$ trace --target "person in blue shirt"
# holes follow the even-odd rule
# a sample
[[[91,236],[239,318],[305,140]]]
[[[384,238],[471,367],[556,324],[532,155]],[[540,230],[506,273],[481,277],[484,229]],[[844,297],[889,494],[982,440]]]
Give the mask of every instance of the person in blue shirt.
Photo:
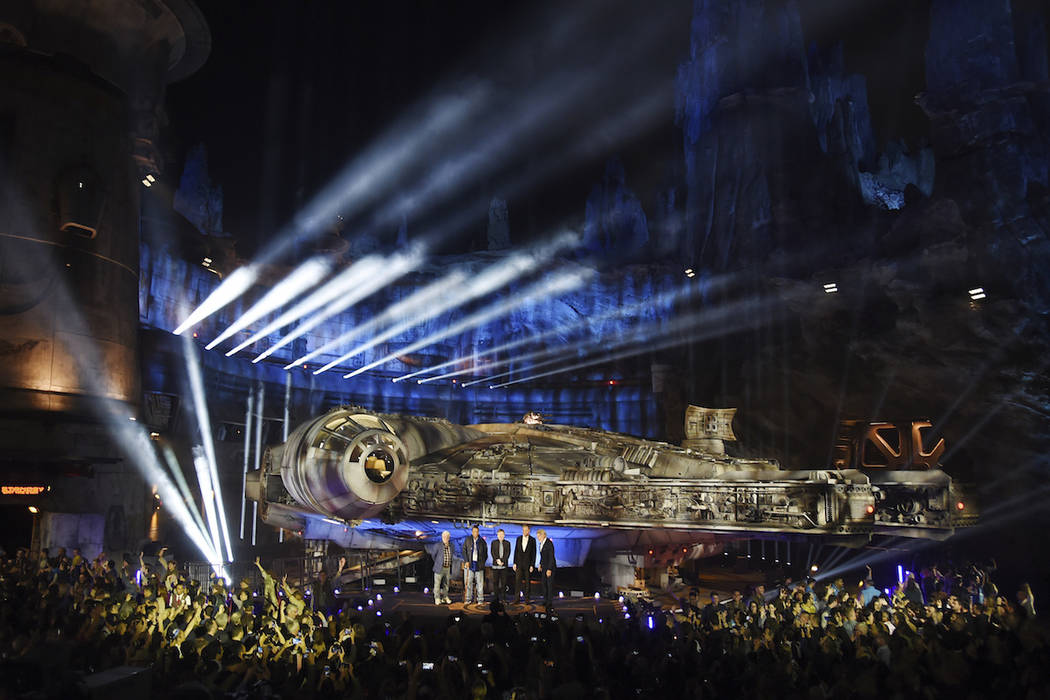
[[[862,604],[866,607],[870,605],[872,601],[880,596],[881,592],[873,583],[872,578],[863,580],[860,595]]]

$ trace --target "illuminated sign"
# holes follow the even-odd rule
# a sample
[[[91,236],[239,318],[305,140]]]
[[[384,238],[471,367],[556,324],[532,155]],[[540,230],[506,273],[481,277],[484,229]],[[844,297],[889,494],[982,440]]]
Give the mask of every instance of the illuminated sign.
[[[0,494],[5,495],[38,495],[48,490],[48,487],[42,486],[8,485],[0,486]]]

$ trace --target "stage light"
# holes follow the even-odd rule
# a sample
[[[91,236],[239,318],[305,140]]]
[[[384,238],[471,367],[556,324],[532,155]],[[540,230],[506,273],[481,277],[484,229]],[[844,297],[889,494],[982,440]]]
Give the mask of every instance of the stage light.
[[[184,337],[182,345],[190,391],[201,437],[201,452],[207,472],[207,482],[211,488],[204,489],[204,482],[201,482],[201,494],[205,504],[205,513],[207,517],[209,503],[213,508],[212,514],[218,516],[217,526],[221,527],[221,542],[210,526],[216,549],[221,551],[221,545],[225,545],[227,561],[233,562],[233,556],[217,464],[217,460],[212,437],[208,406],[205,394],[203,378],[196,353],[197,349],[189,339]]]
[[[151,187],[152,186],[152,182],[147,179],[144,179],[140,182],[147,188]]]
[[[875,509],[874,505],[868,504],[865,509],[866,513],[870,515],[874,514],[875,510]]]
[[[440,298],[449,296],[450,290],[465,283],[468,274],[462,270],[454,270],[439,279],[389,307],[380,314],[288,364],[283,367],[287,370],[346,344],[357,337],[376,331],[386,323],[396,323],[392,333],[390,329],[373,338],[373,343],[365,345],[365,350],[413,326],[415,322],[409,317],[423,308],[434,308]],[[353,351],[313,372],[317,374],[323,372],[357,353]],[[408,319],[396,324],[399,319]]]
[[[956,506],[957,510],[961,511],[965,509],[965,503],[961,501],[957,501]]]
[[[487,87],[478,84],[463,93],[443,96],[411,117],[400,120],[389,129],[387,134],[356,159],[335,178],[294,218],[293,222],[279,231],[274,242],[251,263],[237,272],[244,271],[235,281],[230,275],[174,332],[178,335],[241,296],[257,279],[262,268],[280,259],[295,246],[303,244],[322,234],[326,229],[325,224],[339,214],[345,217],[353,215],[371,199],[396,183],[407,166],[418,162],[420,155],[436,144],[442,143],[451,129],[472,122],[475,110],[487,100]]]
[[[836,293],[839,291],[836,283],[828,283],[823,285],[824,292],[828,294]]]
[[[284,312],[253,335],[226,353],[228,357],[270,334],[325,305],[342,298],[361,283],[368,273],[378,267],[382,261],[381,256],[368,256],[356,262],[320,287],[290,309]]]
[[[558,273],[535,284],[514,297],[487,309],[475,313],[443,329],[424,338],[344,375],[344,379],[352,377],[404,355],[409,354],[447,338],[480,326],[494,319],[499,318],[522,306],[578,288],[593,276],[594,270],[584,270]]]
[[[810,570],[813,574],[819,571],[819,565],[815,563],[811,565]]]
[[[220,543],[217,514],[215,510],[214,488],[211,482],[210,471],[203,449],[199,445],[190,449],[193,454],[193,461],[205,511],[205,517],[211,539],[217,550]]]
[[[28,507],[28,511],[32,514],[39,514],[39,509],[35,506],[31,505],[29,506]]]
[[[438,365],[422,369],[393,379],[394,382],[441,370],[453,366],[471,363],[468,367],[419,381],[425,383],[470,373],[484,372],[509,364],[552,354],[567,349],[563,347],[546,347],[532,352],[482,364],[474,364],[479,358],[509,351],[528,344],[539,343],[553,337],[558,338],[585,330],[610,320],[648,314],[659,316],[664,313],[670,314],[676,302],[695,296],[700,291],[694,286],[682,285],[659,295],[627,306],[618,306],[595,316],[585,316],[578,322],[566,323],[551,329],[502,344],[498,346],[452,359]],[[725,277],[710,284],[710,288],[720,287],[724,283]],[[482,379],[469,383],[463,383],[464,388],[486,380]],[[485,378],[490,380],[504,375]]]
[[[324,258],[318,257],[306,261],[283,279],[247,310],[239,318],[217,337],[206,345],[206,349],[212,349],[221,342],[259,319],[284,305],[317,283],[327,275],[332,265]],[[206,258],[206,262],[211,262]]]
[[[417,268],[425,258],[425,247],[422,243],[410,246],[407,250],[385,258],[373,256],[362,260],[362,266],[354,265],[356,276],[351,283],[343,282],[347,285],[345,291],[340,291],[335,299],[326,303],[321,311],[302,322],[293,331],[255,358],[252,362],[258,362],[313,329],[321,323],[396,281],[409,272]],[[298,361],[303,363],[317,354],[312,353]]]
[[[766,300],[757,299],[731,303],[709,312],[701,312],[677,319],[665,324],[653,324],[661,328],[660,337],[671,337],[668,341],[658,342],[642,333],[635,334],[614,343],[595,341],[589,345],[606,349],[635,345],[624,350],[620,350],[565,366],[492,385],[489,388],[502,388],[513,385],[642,354],[654,352],[715,337],[721,337],[760,325],[769,320],[769,316],[756,312]],[[548,361],[531,365],[530,370],[564,361],[567,357],[561,356]],[[578,347],[571,351],[570,357],[578,355]],[[494,377],[487,377],[478,381],[490,381]]]
[[[986,298],[986,293],[982,287],[976,287],[976,288],[968,290],[969,295],[972,301],[974,301]]]
[[[493,91],[483,83],[464,89],[457,83],[454,94],[444,95],[395,123],[324,188],[277,236],[277,240],[261,253],[253,265],[269,265],[294,247],[318,236],[338,214],[348,219],[369,207],[377,212],[372,222],[380,227],[409,215],[414,218],[458,194],[479,177],[490,178],[512,158],[529,152],[550,139],[552,123],[557,125],[557,134],[571,137],[556,156],[527,169],[511,183],[500,183],[503,192],[520,192],[566,166],[592,157],[596,149],[635,135],[648,124],[666,116],[667,97],[673,88],[672,81],[650,81],[651,94],[611,90],[607,76],[616,75],[618,86],[624,62],[662,48],[671,27],[670,16],[650,14],[651,21],[638,26],[598,57],[590,55],[585,68],[558,61],[539,74],[545,77],[514,93],[512,103],[491,100]],[[570,34],[560,29],[571,25],[560,15],[552,33],[549,21],[542,26],[545,43],[554,35],[566,43]],[[602,120],[577,118],[583,105],[615,116]],[[404,182],[422,163],[423,174],[415,184]],[[374,202],[398,187],[385,207],[375,207]],[[633,65],[644,66],[650,63],[637,59]],[[578,123],[576,132],[566,129]]]
[[[176,335],[180,335],[190,328],[238,298],[252,286],[259,277],[261,266],[256,262],[243,267],[239,268],[223,280],[215,290],[172,332]]]
[[[529,366],[530,371],[578,357],[594,349],[611,350],[637,343],[642,344],[639,349],[609,357],[615,359],[634,355],[641,351],[652,351],[692,341],[683,337],[680,342],[674,341],[658,347],[651,344],[661,337],[672,337],[691,332],[695,333],[697,326],[705,324],[712,328],[732,329],[744,319],[749,319],[744,323],[754,323],[757,317],[754,313],[757,302],[749,300],[730,303],[717,308],[676,318],[669,322],[657,320],[635,328],[627,335],[622,335],[612,341],[600,337],[596,339],[586,338],[567,345],[563,344],[553,348],[548,347],[495,363],[489,366],[504,365],[514,362],[522,362],[538,357],[555,355],[550,359]],[[513,370],[463,383],[464,387],[482,382],[510,376]],[[565,370],[558,371],[532,377],[548,376]],[[579,366],[589,366],[598,362],[586,362]],[[499,388],[507,384],[495,384],[491,388]],[[701,335],[691,339],[704,339]]]
[[[146,178],[150,183],[154,183],[156,180],[153,174],[148,174],[147,173]],[[80,184],[82,188],[82,183],[80,183]]]
[[[554,256],[577,243],[580,237],[575,233],[568,231],[543,244],[535,246],[531,249],[513,254],[501,261],[492,265],[473,277],[469,277],[462,271],[456,271],[427,287],[403,302],[406,308],[394,314],[392,307],[374,321],[387,318],[396,319],[406,315],[408,317],[320,368],[313,373],[319,374],[388,340],[411,328],[452,309],[502,288],[514,280],[531,273],[551,260]],[[327,348],[347,342],[347,336],[357,337],[362,331],[362,326],[323,346]],[[291,364],[293,366],[325,350],[319,349]],[[455,274],[461,279],[452,285],[447,281]],[[419,301],[425,296],[431,300],[424,302]],[[371,322],[365,326],[376,325]]]

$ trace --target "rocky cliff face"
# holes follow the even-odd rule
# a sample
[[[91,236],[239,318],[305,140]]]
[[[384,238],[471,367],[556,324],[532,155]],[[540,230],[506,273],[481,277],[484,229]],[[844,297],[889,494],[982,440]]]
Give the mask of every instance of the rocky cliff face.
[[[1050,84],[1047,80],[1047,9],[1034,3],[999,0],[932,0],[925,56],[925,89],[915,98],[930,120],[924,147],[910,149],[892,133],[875,142],[864,76],[847,72],[840,48],[803,50],[795,5],[754,0],[729,4],[695,1],[691,53],[679,69],[677,122],[683,131],[687,199],[679,254],[706,274],[732,274],[737,294],[773,297],[764,307],[769,319],[760,328],[706,343],[676,361],[693,369],[687,399],[695,403],[738,406],[739,449],[776,454],[796,467],[825,464],[838,418],[930,417],[948,443],[947,465],[960,477],[980,483],[990,518],[1031,516],[1034,500],[1003,510],[1024,489],[1043,489],[1050,435],[1050,381],[1047,377],[1050,299],[1050,200],[1047,189],[1050,158]],[[752,60],[761,54],[773,70],[760,70]],[[833,281],[838,293],[824,293],[824,285]]]

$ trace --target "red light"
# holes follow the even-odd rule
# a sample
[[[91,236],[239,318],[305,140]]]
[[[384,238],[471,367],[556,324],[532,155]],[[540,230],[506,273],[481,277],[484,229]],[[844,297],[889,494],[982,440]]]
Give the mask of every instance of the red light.
[[[683,553],[686,553],[688,551],[687,548],[683,548]]]
[[[870,504],[866,506],[866,513],[870,515],[874,513],[875,509],[874,506]]]
[[[654,550],[651,549],[647,551],[649,555],[653,555],[654,551]]]
[[[960,501],[956,503],[956,508],[960,511],[964,510],[965,506],[965,504],[961,501]]]

